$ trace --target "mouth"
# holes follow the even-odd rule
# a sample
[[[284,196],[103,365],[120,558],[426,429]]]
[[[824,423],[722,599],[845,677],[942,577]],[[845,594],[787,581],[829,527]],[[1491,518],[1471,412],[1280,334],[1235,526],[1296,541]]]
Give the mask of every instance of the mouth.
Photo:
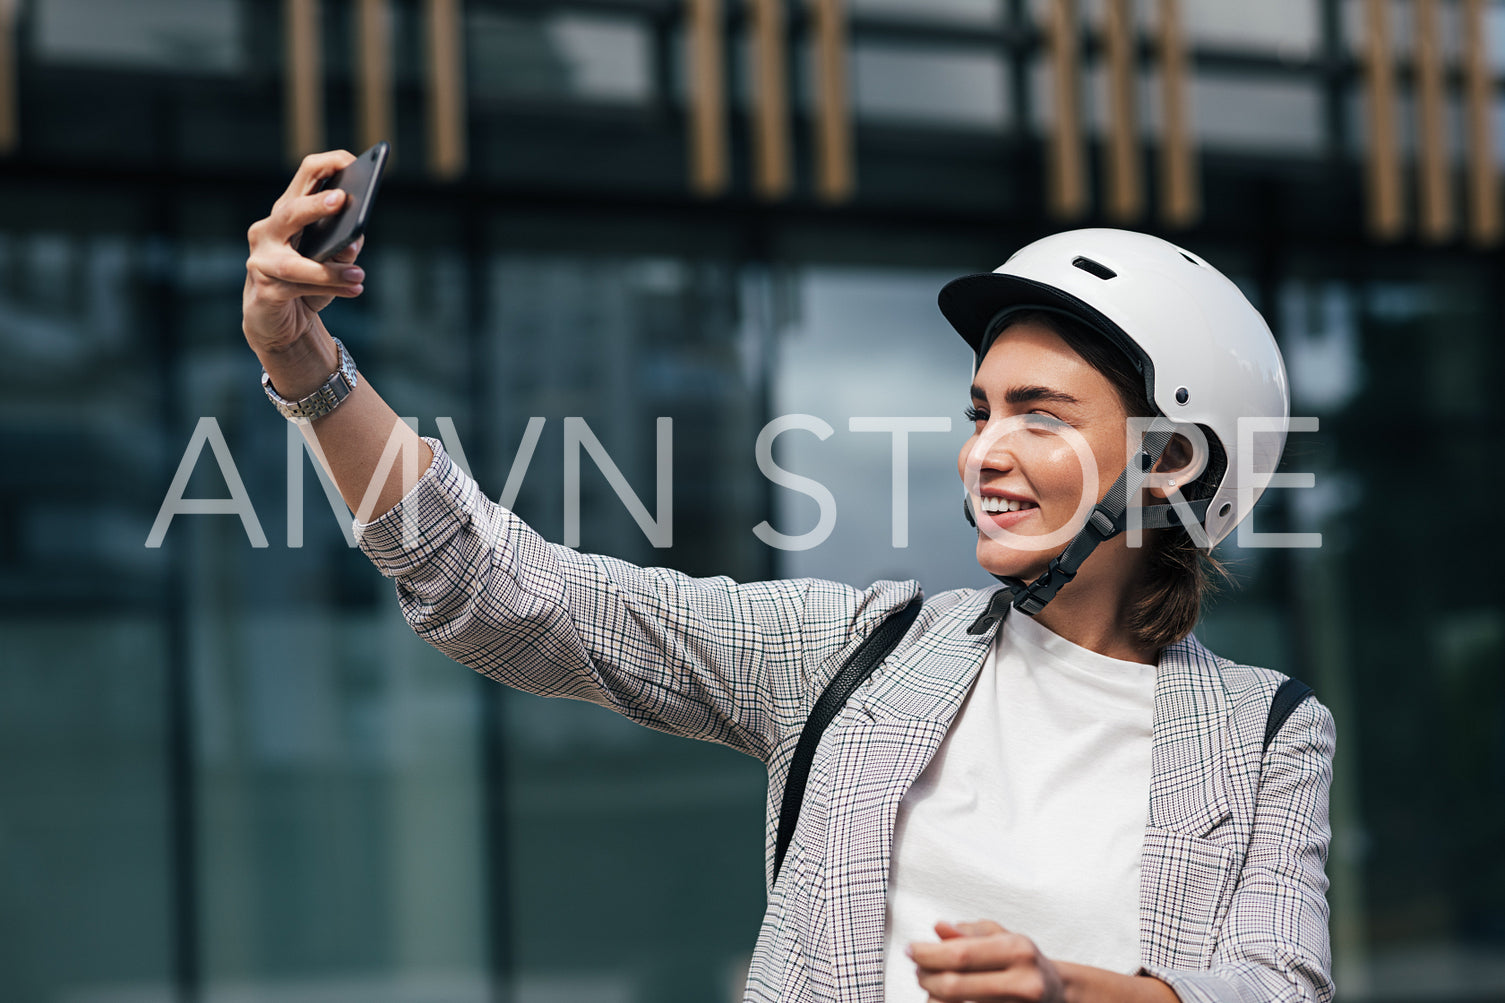
[[[1008,498],[997,496],[982,496],[979,500],[978,510],[989,515],[1005,514],[1037,509],[1039,504],[1028,500]]]

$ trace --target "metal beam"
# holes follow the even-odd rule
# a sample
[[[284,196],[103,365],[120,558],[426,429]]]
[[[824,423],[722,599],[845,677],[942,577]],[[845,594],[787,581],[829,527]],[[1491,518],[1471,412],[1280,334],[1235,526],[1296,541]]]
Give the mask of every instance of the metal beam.
[[[816,97],[815,119],[816,191],[821,201],[831,203],[849,202],[857,189],[853,129],[848,80],[848,29],[843,0],[810,0],[814,34]]]
[[[1135,28],[1130,0],[1107,0],[1105,25],[1109,119],[1107,129],[1107,214],[1117,222],[1132,222],[1143,214],[1143,184],[1137,114],[1138,81],[1135,63]]]
[[[284,36],[285,70],[284,76],[285,142],[289,160],[295,164],[308,154],[326,149],[320,0],[284,0]]]
[[[1368,190],[1368,215],[1371,234],[1379,240],[1394,240],[1400,237],[1406,221],[1402,200],[1400,155],[1396,130],[1397,104],[1392,48],[1388,19],[1388,0],[1366,0],[1365,17],[1365,78],[1369,129],[1366,171]]]
[[[1159,0],[1158,44],[1161,69],[1163,128],[1160,174],[1160,216],[1166,225],[1181,228],[1191,226],[1201,214],[1199,165],[1190,130],[1188,71],[1189,60],[1182,23],[1179,0]]]
[[[1499,244],[1502,236],[1502,227],[1499,174],[1495,162],[1492,126],[1494,88],[1488,58],[1489,46],[1484,0],[1463,0],[1464,67],[1466,107],[1470,238],[1477,245],[1487,247]]]
[[[1452,158],[1445,122],[1443,63],[1438,24],[1439,16],[1437,0],[1414,0],[1414,16],[1416,20],[1415,51],[1419,121],[1418,153],[1420,189],[1420,232],[1424,240],[1434,243],[1445,242],[1453,236],[1455,226],[1451,169]]]
[[[393,82],[391,54],[391,19],[388,0],[359,0],[356,15],[356,35],[358,68],[357,93],[358,147],[365,149],[381,140],[394,139]]]
[[[687,36],[689,51],[689,125],[690,188],[699,197],[713,197],[726,193],[730,180],[727,98],[725,80],[725,54],[724,23],[721,0],[686,0]]]
[[[1080,36],[1074,0],[1052,0],[1048,33],[1051,58],[1054,105],[1049,147],[1047,188],[1049,209],[1053,215],[1067,219],[1082,216],[1088,208],[1085,142],[1079,105],[1078,84],[1080,69]]]
[[[13,152],[19,144],[19,90],[18,49],[16,34],[18,0],[0,0],[0,157]]]
[[[426,0],[427,56],[428,161],[430,173],[439,180],[451,180],[462,175],[467,167],[466,114],[464,85],[465,51],[460,0]]]
[[[772,201],[786,197],[792,185],[792,171],[789,98],[787,83],[787,33],[784,0],[748,0],[753,28],[753,61],[755,69],[754,117],[754,190],[762,198]]]

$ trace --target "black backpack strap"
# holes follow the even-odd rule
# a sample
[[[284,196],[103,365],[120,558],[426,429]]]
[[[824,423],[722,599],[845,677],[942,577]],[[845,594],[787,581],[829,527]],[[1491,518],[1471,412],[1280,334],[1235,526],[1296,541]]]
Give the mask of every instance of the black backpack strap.
[[[773,874],[775,882],[796,827],[813,758],[824,731],[855,691],[894,648],[906,633],[920,611],[923,600],[918,596],[904,608],[890,615],[849,658],[816,702],[802,730],[785,784],[777,834]]]
[[[1271,742],[1292,712],[1306,699],[1314,693],[1308,685],[1294,678],[1289,678],[1276,690],[1270,706],[1263,742],[1263,751],[1267,751]]]

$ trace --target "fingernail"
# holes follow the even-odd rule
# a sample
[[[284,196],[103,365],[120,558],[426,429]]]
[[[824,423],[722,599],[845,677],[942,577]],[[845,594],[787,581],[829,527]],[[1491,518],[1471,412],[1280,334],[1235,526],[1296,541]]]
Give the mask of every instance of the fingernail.
[[[349,268],[344,271],[342,276],[344,280],[353,284],[357,284],[362,282],[365,274],[361,268]]]
[[[323,201],[326,206],[334,206],[338,201],[340,197],[340,192],[336,190],[327,194]]]
[[[905,955],[913,960],[914,954],[912,946],[906,946],[904,950]]]

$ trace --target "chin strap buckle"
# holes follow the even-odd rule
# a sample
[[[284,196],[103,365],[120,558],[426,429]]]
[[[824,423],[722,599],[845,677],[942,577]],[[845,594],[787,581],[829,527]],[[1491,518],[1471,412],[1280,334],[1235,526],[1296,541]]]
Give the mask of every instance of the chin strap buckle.
[[[1094,507],[1081,531],[1064,552],[1052,560],[1043,574],[1033,582],[1017,591],[1013,603],[1014,607],[1027,615],[1034,616],[1040,613],[1062,587],[1073,580],[1082,563],[1098,544],[1119,534],[1123,529],[1125,514],[1121,507],[1116,513],[1106,505],[1100,503]]]
[[[1063,566],[1063,554],[1053,559],[1044,573],[1034,581],[1015,594],[1012,604],[1015,608],[1032,617],[1039,613],[1065,584],[1069,583],[1075,577],[1076,569]]]

